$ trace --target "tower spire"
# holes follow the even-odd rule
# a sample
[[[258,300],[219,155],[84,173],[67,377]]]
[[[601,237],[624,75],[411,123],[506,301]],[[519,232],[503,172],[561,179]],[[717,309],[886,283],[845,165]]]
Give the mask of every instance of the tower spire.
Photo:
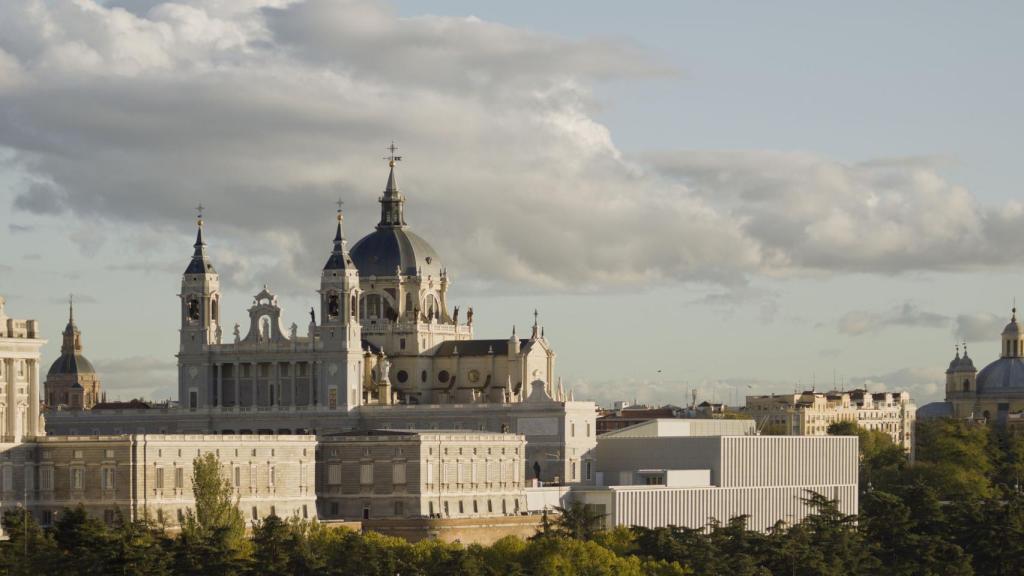
[[[69,294],[69,324],[74,324],[73,307],[73,294]]]
[[[385,148],[390,153],[383,159],[388,161],[389,169],[389,175],[383,195],[380,199],[381,207],[381,219],[376,228],[380,229],[385,228],[404,227],[406,224],[404,220],[404,197],[398,189],[395,173],[395,164],[402,160],[402,156],[395,155],[399,147],[393,142]]]
[[[351,259],[348,254],[348,248],[343,229],[343,200],[339,198],[336,203],[337,207],[337,218],[336,234],[333,241],[333,249],[330,257],[325,265],[324,270],[343,270],[353,265]]]
[[[215,273],[213,266],[209,261],[206,252],[206,244],[203,238],[203,213],[204,207],[201,203],[196,206],[197,216],[196,224],[197,226],[197,233],[196,240],[194,244],[194,251],[191,262],[185,272],[187,274],[196,274]]]

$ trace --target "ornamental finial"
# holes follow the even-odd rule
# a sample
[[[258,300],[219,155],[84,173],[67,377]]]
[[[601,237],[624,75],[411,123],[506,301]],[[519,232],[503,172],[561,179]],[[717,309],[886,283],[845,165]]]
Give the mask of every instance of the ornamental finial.
[[[395,154],[399,147],[392,141],[390,145],[385,148],[389,151],[389,155],[384,157],[383,159],[388,160],[389,166],[393,168],[396,162],[401,161],[402,157]]]

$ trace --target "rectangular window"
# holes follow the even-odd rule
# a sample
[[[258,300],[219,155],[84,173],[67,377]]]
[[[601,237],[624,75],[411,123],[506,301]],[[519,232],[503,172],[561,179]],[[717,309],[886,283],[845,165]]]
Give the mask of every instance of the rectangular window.
[[[83,480],[84,472],[82,468],[71,468],[71,475],[70,482],[72,490],[83,490]]]
[[[115,511],[111,509],[104,509],[104,519],[105,523],[109,524],[113,524],[115,519]]]
[[[406,484],[406,463],[395,463],[393,466],[393,484]]]
[[[337,404],[338,396],[336,388],[330,388],[328,392],[328,407],[333,410],[337,408]]]
[[[40,467],[40,489],[44,491],[53,491],[53,468],[49,466]]]
[[[115,469],[107,467],[101,469],[101,482],[103,490],[114,490],[115,486]]]
[[[341,464],[329,464],[328,467],[328,485],[336,485],[341,484]]]
[[[253,521],[255,521],[259,519],[257,506],[253,506],[251,510],[251,516]]]
[[[274,487],[275,483],[275,467],[271,464],[268,468],[268,487]]]
[[[360,469],[360,485],[373,485],[373,465],[369,463],[366,464],[361,464]]]
[[[592,480],[592,461],[588,460],[584,463],[585,469],[585,480]]]
[[[240,488],[241,471],[239,466],[234,466],[233,471],[233,484],[236,489]]]
[[[302,504],[302,515],[304,519],[308,518],[308,508],[306,504]]]
[[[576,427],[574,422],[570,424],[571,433],[571,437],[575,437],[575,431]]]
[[[156,489],[164,490],[164,469],[160,467],[155,468],[155,481],[154,479]]]
[[[175,470],[175,489],[183,489],[184,483],[184,469],[181,467],[177,467]]]
[[[427,462],[427,469],[426,480],[428,484],[433,484],[435,481],[435,468],[433,462]]]
[[[590,422],[587,422],[586,425],[586,437],[590,437],[591,435],[591,426]]]
[[[404,516],[404,503],[400,501],[396,501],[394,504],[394,516]]]
[[[114,450],[110,449],[106,449],[105,452],[105,458],[110,459],[114,458]]]

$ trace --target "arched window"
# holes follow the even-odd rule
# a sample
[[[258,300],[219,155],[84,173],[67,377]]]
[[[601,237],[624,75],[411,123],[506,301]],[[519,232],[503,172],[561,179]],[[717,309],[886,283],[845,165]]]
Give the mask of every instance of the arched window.
[[[357,316],[357,299],[353,293],[350,300],[350,314],[353,318]]]
[[[337,294],[330,294],[328,297],[328,303],[327,310],[329,318],[337,318],[339,311],[339,302]]]
[[[381,317],[381,298],[379,294],[370,294],[365,296],[364,295],[361,313],[361,317],[365,319],[376,319]]]
[[[189,320],[194,321],[198,321],[200,312],[199,302],[197,298],[193,297],[188,300],[187,307],[187,311]]]
[[[212,302],[211,308],[212,320],[219,323],[219,306],[218,299],[214,298]]]

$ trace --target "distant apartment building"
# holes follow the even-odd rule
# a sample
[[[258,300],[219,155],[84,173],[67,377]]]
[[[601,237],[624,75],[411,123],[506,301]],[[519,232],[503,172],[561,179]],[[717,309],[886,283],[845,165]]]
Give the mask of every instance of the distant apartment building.
[[[868,430],[877,430],[888,434],[896,444],[909,451],[913,444],[913,427],[916,411],[908,392],[886,392],[872,393],[862,389],[847,391],[816,392],[810,391],[793,394],[754,396],[746,396],[746,410],[757,422],[760,430],[777,434],[807,436],[826,435],[829,425],[838,422],[851,421]]]
[[[858,507],[858,439],[854,437],[789,437],[745,435],[727,435],[734,430],[722,428],[723,435],[696,436],[675,421],[656,420],[597,437],[597,486],[573,486],[565,497],[594,507],[595,511],[604,514],[607,526],[683,527],[703,528],[713,519],[723,522],[738,516],[747,516],[749,529],[764,531],[780,521],[790,524],[797,523],[814,511],[804,500],[814,492],[835,500],[844,514],[856,514]],[[744,421],[718,420],[723,424],[738,426]],[[708,434],[715,430],[697,430]]]
[[[321,478],[318,490],[322,518],[356,520],[426,518],[479,518],[518,515],[526,510],[524,464],[526,441],[522,434],[456,430],[372,430],[346,432],[320,437]]]

